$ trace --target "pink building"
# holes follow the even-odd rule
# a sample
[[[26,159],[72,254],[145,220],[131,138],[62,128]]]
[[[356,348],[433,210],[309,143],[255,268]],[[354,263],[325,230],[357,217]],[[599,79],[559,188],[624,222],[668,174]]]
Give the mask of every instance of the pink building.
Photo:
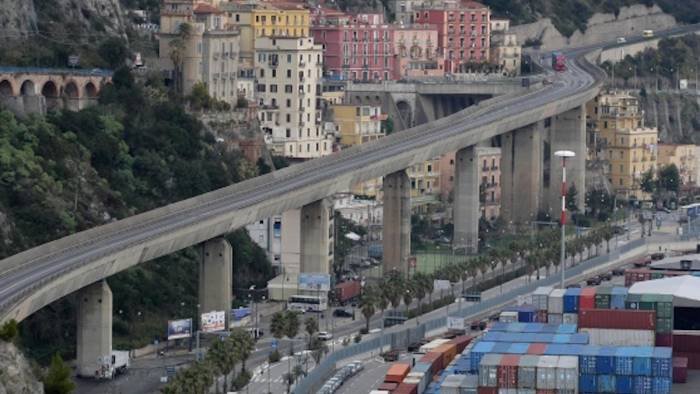
[[[414,25],[402,26],[394,26],[393,41],[393,45],[395,58],[394,63],[394,79],[430,76],[440,76],[444,75],[443,63],[438,56],[438,33],[434,25]]]
[[[489,58],[490,39],[490,9],[485,5],[471,1],[464,1],[451,8],[416,10],[414,21],[419,24],[428,24],[436,26],[438,34],[438,52],[443,60],[445,72],[457,73],[468,69],[470,64],[488,62]]]
[[[312,32],[315,42],[323,45],[324,51],[324,63],[326,76],[331,78],[370,81],[392,80],[394,72],[393,26],[384,23],[382,14],[368,14],[348,15],[319,11],[311,18],[316,22],[312,27]]]

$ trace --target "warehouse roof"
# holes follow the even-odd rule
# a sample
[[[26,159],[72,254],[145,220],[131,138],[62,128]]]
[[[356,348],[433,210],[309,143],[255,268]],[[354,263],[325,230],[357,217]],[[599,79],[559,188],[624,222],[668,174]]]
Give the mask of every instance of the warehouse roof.
[[[640,282],[635,283],[629,290],[629,294],[659,294],[672,295],[674,298],[673,303],[675,307],[700,307],[700,278],[688,275],[674,277]]]
[[[700,271],[700,254],[689,254],[691,255],[672,256],[651,264],[650,267],[652,269],[675,270],[694,271]]]

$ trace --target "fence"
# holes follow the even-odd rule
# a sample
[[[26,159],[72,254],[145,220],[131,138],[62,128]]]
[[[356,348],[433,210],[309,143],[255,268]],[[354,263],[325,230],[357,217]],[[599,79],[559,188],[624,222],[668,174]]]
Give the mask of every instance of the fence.
[[[312,393],[320,387],[322,383],[335,369],[336,363],[344,359],[373,351],[381,350],[386,346],[393,348],[404,348],[424,337],[425,333],[446,326],[446,317],[443,316],[420,323],[410,328],[401,328],[396,331],[386,333],[379,337],[349,346],[331,354],[325,359],[294,387],[294,394],[303,394]],[[514,290],[451,313],[452,316],[463,317],[478,315],[494,307],[512,302],[519,296],[530,293],[540,286],[550,286],[556,284],[560,279],[558,275],[551,275],[545,278],[520,287]],[[595,257],[566,269],[566,277],[572,277],[577,276],[588,270],[592,269],[599,265],[618,259],[620,255],[645,245],[646,239],[638,239],[621,246],[609,254]]]

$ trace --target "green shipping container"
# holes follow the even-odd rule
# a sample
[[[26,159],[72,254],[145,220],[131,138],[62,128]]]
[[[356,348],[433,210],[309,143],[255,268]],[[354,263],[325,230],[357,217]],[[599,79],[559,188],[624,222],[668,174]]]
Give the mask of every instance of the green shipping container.
[[[639,309],[639,304],[641,300],[641,295],[637,294],[628,294],[628,295],[625,302],[625,308],[635,310]]]
[[[671,333],[673,330],[673,319],[669,318],[657,318],[656,327],[656,332],[659,333]]]
[[[597,288],[595,296],[595,303],[596,309],[610,309],[610,300],[612,292],[612,287],[608,286],[601,286]]]
[[[662,318],[673,318],[673,295],[657,295],[656,307],[657,317]]]

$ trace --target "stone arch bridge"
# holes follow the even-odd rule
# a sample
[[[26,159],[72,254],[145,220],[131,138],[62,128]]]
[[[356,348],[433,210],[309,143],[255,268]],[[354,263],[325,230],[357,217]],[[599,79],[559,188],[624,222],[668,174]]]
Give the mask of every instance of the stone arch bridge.
[[[111,83],[112,71],[99,69],[86,70],[43,68],[0,67],[0,104],[20,116],[32,113],[38,113],[42,114],[52,110],[65,109],[77,111],[95,103],[104,86]]]

